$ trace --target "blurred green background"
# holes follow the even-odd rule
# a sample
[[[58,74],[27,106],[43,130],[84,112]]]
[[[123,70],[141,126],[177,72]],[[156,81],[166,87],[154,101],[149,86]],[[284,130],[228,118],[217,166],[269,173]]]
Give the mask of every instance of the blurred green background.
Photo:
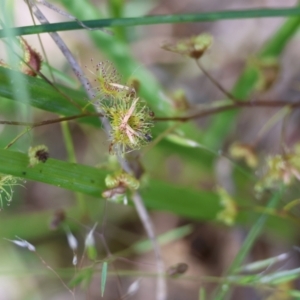
[[[217,82],[240,101],[283,101],[280,107],[263,106],[238,108],[185,122],[157,121],[152,131],[153,143],[124,157],[137,174],[142,174],[140,192],[153,221],[156,233],[161,242],[168,286],[168,299],[225,299],[226,295],[218,292],[217,285],[229,280],[235,288],[229,299],[286,299],[299,297],[299,247],[298,168],[289,168],[275,186],[258,195],[254,187],[267,173],[266,161],[269,156],[279,154],[286,159],[298,143],[299,114],[296,107],[289,109],[288,104],[299,101],[299,17],[241,18],[239,12],[258,8],[263,9],[296,7],[297,1],[256,0],[249,3],[238,1],[126,1],[65,1],[50,1],[56,7],[81,20],[140,17],[158,15],[218,12],[233,10],[232,20],[162,24],[159,17],[155,25],[107,28],[107,31],[93,30],[72,30],[59,33],[90,80],[94,81],[93,64],[107,60],[113,63],[122,77],[122,85],[137,79],[139,96],[147,102],[157,118],[188,115],[233,103],[202,71],[192,58],[163,50],[161,46],[204,33],[212,34],[214,42],[201,59],[201,64]],[[17,186],[1,186],[3,202],[0,218],[0,271],[0,299],[100,299],[105,286],[104,299],[153,299],[155,295],[155,258],[132,202],[127,206],[102,199],[101,194],[105,189],[105,176],[119,169],[117,158],[109,154],[109,141],[96,116],[33,128],[0,124],[0,173],[19,177]],[[33,25],[30,11],[24,1],[1,1],[1,35],[7,34],[0,45],[0,58],[6,68],[0,67],[0,121],[39,122],[60,117],[77,115],[89,100],[65,58],[47,32],[24,36],[29,45],[43,56],[42,72],[53,84],[48,84],[44,78],[26,76],[15,70],[20,60],[13,51],[23,54],[10,28]],[[40,144],[48,145],[50,156],[46,163],[29,167],[27,149]],[[244,160],[238,160],[230,155],[230,147],[237,142],[258,160],[258,165],[251,169]],[[39,4],[50,23],[71,21],[67,17]],[[32,243],[38,252],[31,252],[8,241],[17,237]],[[168,270],[180,263],[187,264],[188,270],[176,279]],[[221,214],[224,202],[234,207],[229,216],[232,227]],[[76,236],[78,247],[74,253],[66,241],[71,232]],[[257,261],[259,265],[251,274],[237,269]],[[87,236],[95,224],[94,243],[90,248],[86,246]],[[295,176],[293,184],[281,188],[284,176]],[[3,187],[8,193],[12,189],[12,201],[7,201]],[[108,263],[108,275],[103,273],[104,261]],[[71,264],[75,256],[79,260],[76,268]],[[283,209],[291,202],[295,204],[289,211]],[[65,95],[71,98],[77,105],[68,102]],[[223,187],[225,196],[216,187]],[[17,138],[13,145],[6,147]]]

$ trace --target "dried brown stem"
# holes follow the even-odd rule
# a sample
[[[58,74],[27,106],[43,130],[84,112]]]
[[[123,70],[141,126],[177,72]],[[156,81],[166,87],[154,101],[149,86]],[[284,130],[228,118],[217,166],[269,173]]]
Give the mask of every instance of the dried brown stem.
[[[250,102],[236,102],[233,104],[224,105],[219,107],[215,107],[210,109],[202,110],[194,114],[186,116],[166,117],[155,117],[154,120],[157,121],[178,121],[185,122],[194,119],[200,118],[219,113],[226,112],[224,111],[247,107],[251,108],[262,107],[268,107],[275,108],[289,106],[292,108],[296,108],[300,107],[300,102],[296,102],[290,103],[283,101],[271,101],[273,102],[267,101],[252,101]]]
[[[222,92],[223,92],[223,94],[234,102],[237,102],[242,101],[236,98],[229,92],[219,83],[215,80],[205,68],[201,65],[199,60],[197,59],[196,58],[196,63],[200,70],[205,74],[207,78],[209,78],[212,83]]]
[[[101,113],[92,113],[88,114],[84,114],[76,115],[54,119],[47,120],[39,122],[33,123],[28,122],[10,121],[1,121],[0,119],[0,124],[12,125],[19,126],[25,126],[32,127],[32,128],[41,126],[53,124],[65,121],[69,121],[85,117],[99,116],[103,116],[102,115]]]
[[[247,107],[251,108],[264,107],[279,108],[283,107],[288,106],[292,109],[293,108],[300,108],[300,102],[289,103],[284,101],[271,101],[273,102],[265,101],[256,101],[254,102],[241,102],[208,109],[200,111],[194,114],[185,116],[167,117],[155,117],[154,120],[157,121],[173,121],[186,122],[190,120],[205,117],[216,114],[224,112],[228,110],[237,109]],[[24,122],[16,121],[1,121],[0,119],[0,124],[12,125],[19,126],[28,126],[32,128],[51,124],[58,123],[64,121],[69,121],[86,117],[90,117],[97,116],[102,118],[103,114],[99,112],[97,113],[87,113],[65,117],[54,119],[47,120],[35,123]]]

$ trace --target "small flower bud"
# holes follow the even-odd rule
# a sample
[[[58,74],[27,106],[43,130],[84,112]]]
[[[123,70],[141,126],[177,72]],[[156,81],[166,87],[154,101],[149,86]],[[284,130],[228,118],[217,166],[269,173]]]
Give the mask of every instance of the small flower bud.
[[[22,238],[17,237],[17,240],[13,240],[7,239],[6,240],[11,242],[18,246],[23,248],[27,248],[29,251],[34,252],[36,251],[35,247],[31,244],[25,240],[21,239]]]
[[[229,152],[232,158],[241,159],[245,160],[246,164],[251,168],[253,168],[257,167],[258,163],[257,155],[256,154],[253,147],[250,145],[238,142],[236,142],[232,144],[229,149]]]
[[[29,166],[32,167],[33,167],[41,162],[45,163],[49,157],[49,155],[48,148],[44,145],[39,145],[35,147],[30,147],[28,151],[29,161]]]
[[[64,221],[66,216],[65,215],[65,211],[61,210],[56,210],[58,211],[55,211],[50,222],[50,226],[49,224],[50,229],[54,230],[58,228],[63,221]]]
[[[3,206],[3,200],[6,200],[8,206],[11,201],[12,201],[13,189],[14,186],[22,186],[22,185],[18,183],[19,178],[15,177],[11,175],[0,174],[0,211]]]
[[[124,172],[118,172],[112,175],[107,175],[105,179],[105,183],[108,188],[123,187],[129,188],[135,190],[139,188],[139,182],[136,178],[129,174]]]
[[[67,236],[68,244],[71,250],[76,251],[78,247],[78,243],[77,240],[73,234],[69,231],[67,231]]]
[[[221,187],[217,187],[217,192],[220,198],[220,203],[224,208],[217,215],[217,220],[218,220],[224,223],[229,226],[233,226],[237,213],[237,208],[234,200],[228,193],[225,189]]]
[[[198,59],[202,57],[202,56],[211,45],[213,40],[212,36],[204,33],[200,35],[191,37],[187,39],[184,39],[179,41],[175,44],[171,44],[163,45],[162,48],[168,51],[174,52],[180,54],[191,57],[191,58]]]
[[[132,296],[133,295],[139,290],[140,286],[139,280],[135,280],[129,287],[127,291],[128,295]]]
[[[25,62],[26,63],[22,63],[21,67],[21,71],[26,74],[30,76],[37,76],[37,72],[39,72],[41,68],[42,59],[40,54],[30,46],[24,38],[20,38],[21,45],[23,49],[24,53],[23,58]],[[29,65],[30,67],[27,66]]]
[[[167,274],[170,276],[175,276],[184,274],[188,269],[188,265],[185,263],[179,263],[174,266],[172,266],[167,270]]]
[[[89,259],[94,260],[95,260],[97,256],[97,252],[95,244],[94,233],[95,230],[97,226],[97,222],[92,229],[89,232],[85,240],[85,247],[87,251],[87,256],[88,254]]]
[[[76,254],[74,254],[72,262],[73,265],[76,266],[78,262],[78,259]]]

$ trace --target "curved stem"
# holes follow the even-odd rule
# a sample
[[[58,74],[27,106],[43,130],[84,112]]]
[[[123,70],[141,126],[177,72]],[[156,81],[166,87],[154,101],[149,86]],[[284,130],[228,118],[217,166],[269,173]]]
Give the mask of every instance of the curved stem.
[[[191,115],[186,116],[166,117],[155,117],[154,120],[157,121],[178,121],[185,122],[190,120],[199,118],[204,117],[218,113],[224,112],[228,110],[236,109],[246,107],[252,108],[257,107],[269,107],[278,108],[286,106],[290,106],[291,108],[295,108],[300,107],[300,102],[289,103],[285,101],[252,101],[248,102],[236,102],[233,104],[224,105],[219,107],[215,107],[210,109],[203,110]]]
[[[202,65],[199,60],[200,59],[195,59],[196,63],[199,68],[204,74],[223,94],[234,102],[237,102],[242,101],[236,98],[229,92],[219,83],[218,83]]]

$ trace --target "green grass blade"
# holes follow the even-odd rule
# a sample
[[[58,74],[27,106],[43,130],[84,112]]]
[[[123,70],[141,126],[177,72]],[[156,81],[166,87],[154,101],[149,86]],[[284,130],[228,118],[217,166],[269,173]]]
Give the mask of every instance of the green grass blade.
[[[103,298],[104,294],[106,285],[107,276],[107,272],[108,264],[107,262],[103,262],[102,266],[101,275],[101,295]]]
[[[296,269],[281,271],[279,271],[275,273],[266,275],[261,277],[259,281],[260,283],[265,284],[271,284],[276,285],[291,281],[296,279],[300,278],[300,268],[294,268]]]
[[[277,256],[273,257],[247,264],[238,268],[234,272],[238,273],[241,272],[256,272],[266,269],[270,266],[275,264],[281,261],[285,260],[290,256],[286,253],[284,253]]]
[[[182,238],[191,233],[193,229],[191,225],[185,225],[178,228],[176,228],[160,235],[159,235],[157,239],[159,244],[162,246]],[[134,244],[130,247],[129,251],[136,254],[143,254],[147,252],[152,250],[152,248],[151,241],[147,240],[143,240],[145,241],[141,241]],[[129,250],[125,250],[126,252]]]
[[[295,297],[292,299],[300,299],[300,291],[296,290],[290,290],[286,292],[292,297]]]
[[[226,273],[227,276],[231,276],[242,263],[246,257],[258,236],[260,235],[266,222],[269,217],[270,216],[266,214],[262,214],[253,226],[249,232],[242,246],[234,260]],[[280,200],[282,196],[283,188],[282,188],[272,196],[267,204],[266,209],[273,209],[277,207]],[[221,288],[218,290],[216,295],[214,299],[216,300],[220,300],[225,298],[225,296],[229,291],[230,286],[227,284],[223,284]]]
[[[235,10],[208,12],[193,14],[164,15],[152,16],[146,16],[134,18],[124,18],[102,19],[83,21],[84,25],[90,28],[117,27],[137,26],[144,25],[179,23],[200,22],[208,22],[222,20],[257,18],[277,17],[300,16],[300,7],[293,7],[291,8],[259,9]],[[35,34],[49,32],[73,30],[84,29],[78,22],[62,22],[60,23],[39,25],[35,26],[29,26],[14,28],[15,34],[18,35],[22,35]],[[0,38],[8,36],[4,30],[0,30]]]
[[[71,163],[49,158],[46,163],[42,163],[30,168],[27,155],[13,151],[0,149],[0,173],[12,175],[23,179],[46,183],[51,185],[92,196],[97,197],[100,201],[103,190],[106,189],[104,181],[108,171],[87,166]],[[169,211],[184,217],[201,220],[214,220],[221,208],[219,202],[219,197],[214,192],[194,189],[189,187],[180,186],[150,178],[146,186],[142,186],[140,191],[147,208],[163,211]],[[15,232],[22,233],[23,237],[30,237],[32,233],[30,229],[25,227],[20,228],[26,232],[20,232],[18,226],[13,226],[11,222],[13,216],[7,219],[2,219],[0,234],[9,237]],[[288,226],[284,220],[281,222],[276,218],[272,224],[272,228],[275,229],[284,224]],[[45,222],[45,216],[43,220],[37,215],[32,219],[32,224],[38,224],[38,222]],[[48,232],[46,224],[44,223],[42,232]],[[246,221],[244,217],[237,222],[243,223]],[[89,202],[87,206],[89,209],[93,202]],[[24,221],[19,222],[25,223],[26,217],[24,215]],[[23,218],[17,217],[21,220]],[[35,218],[36,223],[33,222]]]
[[[18,76],[22,78],[30,96],[30,105],[37,108],[65,116],[70,116],[83,113],[79,109],[71,103],[60,93],[42,79],[24,75],[19,72],[11,70],[6,68],[0,67],[0,96],[16,101],[23,104],[29,104],[26,102],[24,103],[22,97],[15,98],[14,91],[14,86],[11,82],[11,78]],[[63,94],[67,95],[80,107],[84,107],[87,103],[85,92],[78,90],[71,89],[61,85],[55,84]],[[95,126],[100,126],[100,121],[98,117],[87,117],[82,119],[82,121]],[[92,105],[86,108],[88,112],[95,112]]]
[[[49,158],[46,163],[39,164],[34,167],[29,167],[28,155],[17,152],[0,149],[0,173],[8,174],[28,180],[32,180],[45,183],[66,189],[100,198],[101,193],[106,189],[104,181],[108,171],[73,163],[71,163]],[[215,193],[207,191],[195,190],[188,187],[179,187],[162,181],[151,179],[148,186],[142,189],[141,192],[146,205],[150,208],[158,210],[171,211],[187,217],[199,219],[214,219],[220,208],[218,197]]]
[[[205,289],[201,287],[199,291],[199,296],[198,300],[205,300],[206,298],[206,293]]]
[[[41,163],[33,167],[29,167],[29,161],[27,155],[17,152],[0,149],[0,173],[8,174],[28,180],[32,180],[45,183],[66,189],[94,196],[99,197],[101,192],[105,187],[104,180],[107,173],[102,170],[87,166],[71,163],[49,158],[46,163]]]

